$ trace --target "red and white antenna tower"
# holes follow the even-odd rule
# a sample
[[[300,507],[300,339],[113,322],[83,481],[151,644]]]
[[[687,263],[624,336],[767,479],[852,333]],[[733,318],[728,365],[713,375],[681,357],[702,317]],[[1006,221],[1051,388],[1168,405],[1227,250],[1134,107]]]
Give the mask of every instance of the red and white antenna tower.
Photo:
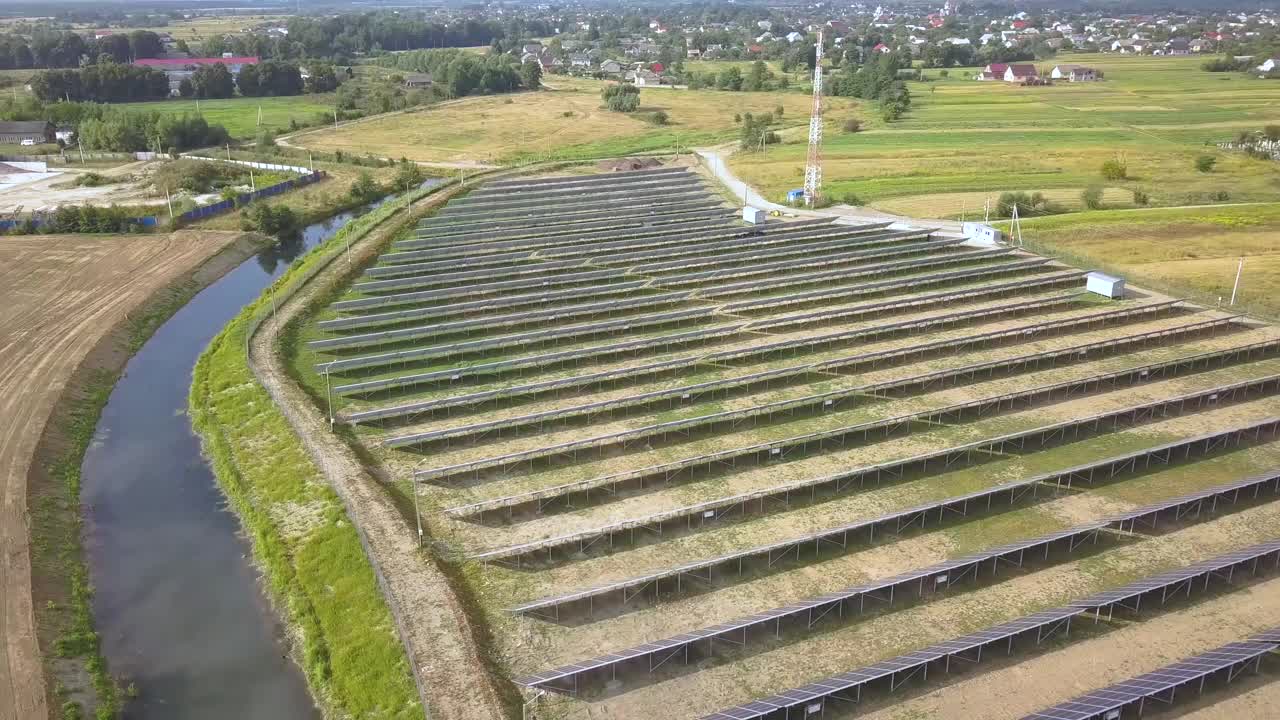
[[[822,177],[820,149],[823,131],[822,112],[822,90],[823,71],[822,67],[823,49],[823,31],[819,30],[817,37],[813,83],[813,98],[809,130],[808,152],[804,178],[804,196],[805,204],[812,207],[816,202],[819,195]]]

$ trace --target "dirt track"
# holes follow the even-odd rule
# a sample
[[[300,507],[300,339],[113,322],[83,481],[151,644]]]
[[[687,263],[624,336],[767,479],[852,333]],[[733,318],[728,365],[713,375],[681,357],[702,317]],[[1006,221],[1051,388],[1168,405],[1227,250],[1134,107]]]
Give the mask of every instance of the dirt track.
[[[34,453],[57,402],[77,368],[106,335],[159,290],[187,274],[236,240],[242,233],[182,232],[170,235],[109,236],[33,236],[0,238],[0,397],[0,416],[9,420],[0,426],[0,584],[4,589],[0,610],[0,720],[27,720],[49,716],[33,610],[28,528],[27,483]]]
[[[277,331],[303,310],[314,294],[322,292],[345,266],[336,263],[281,307],[278,315],[265,322],[251,340],[251,368],[284,412],[296,432],[346,506],[348,514],[359,529],[371,562],[384,579],[383,593],[394,615],[399,619],[408,657],[423,697],[423,705],[430,717],[446,720],[489,720],[505,714],[491,675],[484,666],[465,611],[447,578],[433,560],[417,548],[413,531],[394,504],[388,491],[369,473],[348,446],[328,429],[328,424],[286,372],[283,359],[274,349]],[[362,262],[375,255],[392,228],[379,228],[353,247]],[[453,193],[446,191],[417,206],[422,211],[446,200]]]

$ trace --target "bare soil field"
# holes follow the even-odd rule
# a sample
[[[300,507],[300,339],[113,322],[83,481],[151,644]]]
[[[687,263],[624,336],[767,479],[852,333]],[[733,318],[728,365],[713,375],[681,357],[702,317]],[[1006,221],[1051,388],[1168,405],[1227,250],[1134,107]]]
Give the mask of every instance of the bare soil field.
[[[9,419],[0,430],[0,489],[3,493],[0,521],[0,584],[5,588],[0,623],[4,652],[0,653],[0,719],[17,720],[47,716],[47,682],[41,664],[41,652],[52,653],[51,638],[37,633],[29,534],[28,484],[34,474],[48,475],[34,457],[45,433],[55,429],[50,422],[61,399],[80,369],[114,370],[122,366],[128,354],[104,339],[127,324],[155,293],[190,276],[199,267],[244,236],[241,232],[183,232],[165,235],[107,236],[42,236],[0,237],[0,328],[0,415]],[[62,601],[52,589],[37,587],[37,603]]]
[[[607,284],[582,283],[566,296],[500,284],[516,277],[553,278],[614,268],[609,248],[586,252],[570,271],[552,265],[561,246],[541,229],[467,227],[478,208],[497,214],[554,192],[535,186],[481,190],[419,226],[445,262],[396,272],[422,285],[341,295],[338,301],[391,302],[367,311],[351,304],[316,308],[293,356],[293,372],[340,422],[374,411],[389,415],[347,428],[412,516],[416,511],[440,561],[449,563],[486,627],[495,667],[519,685],[537,718],[698,717],[1064,603],[1168,569],[1280,537],[1280,504],[1272,494],[1145,533],[1099,529],[1094,542],[927,598],[811,626],[765,632],[741,645],[726,630],[713,650],[603,672],[581,690],[541,692],[530,675],[710,627],[962,556],[1104,521],[1115,514],[1280,468],[1280,443],[1274,435],[1193,452],[1168,465],[1124,466],[1107,479],[1066,485],[1060,474],[1236,428],[1264,426],[1280,416],[1280,327],[1142,287],[1113,302],[1083,294],[1081,278],[1041,285],[1043,278],[1070,269],[1021,252],[952,262],[973,247],[928,248],[890,265],[854,258],[812,277],[813,265],[870,237],[890,248],[908,241],[868,229],[813,246],[831,228],[798,226],[774,247],[809,246],[751,281],[705,275],[676,309],[716,308],[709,320],[668,327],[642,322],[671,308],[559,315],[613,299]],[[1255,582],[1171,606],[1165,612],[1098,623],[1083,615],[1069,642],[975,667],[865,708],[884,719],[1015,717],[1266,628],[1280,605],[1280,579],[1262,572]],[[1035,495],[950,516],[935,508],[920,524],[823,546],[814,536],[1020,481],[1036,482]],[[756,247],[752,236],[735,248],[654,246],[620,281],[643,280],[646,294],[681,287],[647,263],[691,258],[699,271],[742,267],[726,254]],[[1246,686],[1224,700],[1242,719],[1265,718],[1266,686]],[[641,174],[583,179],[565,197],[649,184]],[[410,332],[348,351],[306,344],[385,330]],[[580,591],[593,600],[566,602],[554,619],[512,608]],[[764,326],[692,343],[681,335],[748,320]],[[726,564],[703,576],[688,568],[747,551],[762,553],[731,571]],[[829,478],[876,469],[873,480],[836,487]],[[975,445],[923,470],[909,461]],[[494,274],[443,277],[474,261]],[[636,583],[631,594],[591,590],[618,581]],[[513,241],[497,261],[482,245]],[[519,327],[488,321],[527,311]],[[787,232],[785,222],[769,221],[761,237]],[[776,381],[742,379],[774,370],[786,375]],[[547,294],[513,310],[521,292]],[[375,314],[404,311],[393,325]],[[375,265],[387,272],[399,260],[385,257]],[[1015,433],[1024,439],[985,446]],[[617,323],[592,334],[591,323]]]

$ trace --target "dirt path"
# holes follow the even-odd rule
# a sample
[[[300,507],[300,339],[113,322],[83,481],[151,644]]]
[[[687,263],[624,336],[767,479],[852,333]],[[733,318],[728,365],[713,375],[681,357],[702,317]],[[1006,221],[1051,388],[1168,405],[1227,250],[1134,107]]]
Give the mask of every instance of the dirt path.
[[[408,525],[379,481],[371,475],[341,439],[330,431],[327,421],[287,374],[284,361],[273,349],[276,331],[305,308],[310,298],[336,279],[346,265],[336,264],[279,308],[278,316],[264,323],[251,342],[250,367],[278,404],[310,454],[343,501],[349,516],[362,536],[366,553],[382,581],[382,589],[392,612],[398,621],[427,715],[436,720],[490,720],[505,716],[493,679],[486,669],[464,609],[448,579],[431,557],[418,549],[414,529]],[[352,247],[361,263],[373,258],[394,227],[381,227]],[[417,206],[421,212],[447,201],[453,191],[444,191]]]
[[[104,337],[159,290],[188,273],[240,237],[240,233],[184,232],[171,235],[106,236],[35,236],[0,238],[0,411],[0,466],[0,586],[4,589],[0,605],[0,720],[29,720],[49,715],[33,606],[27,484],[35,450],[58,401],[74,372]]]

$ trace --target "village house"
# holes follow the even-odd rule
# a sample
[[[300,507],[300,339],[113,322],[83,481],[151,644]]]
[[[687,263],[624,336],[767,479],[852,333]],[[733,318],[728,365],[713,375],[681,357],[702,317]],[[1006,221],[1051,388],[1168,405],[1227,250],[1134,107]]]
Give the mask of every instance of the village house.
[[[46,121],[1,121],[0,126],[0,144],[15,145],[35,145],[51,143],[55,141],[55,130],[53,124]]]
[[[420,89],[432,87],[433,79],[431,75],[427,73],[408,73],[404,75],[403,86],[410,89]]]
[[[606,75],[617,75],[623,72],[622,64],[615,60],[609,59],[601,63],[599,69],[600,72]]]
[[[975,76],[975,80],[982,81],[995,81],[1002,80],[1009,65],[1002,63],[994,63],[988,65],[979,73]]]
[[[1056,80],[1065,80],[1071,82],[1086,82],[1099,80],[1103,78],[1103,73],[1093,68],[1080,65],[1068,64],[1062,64],[1054,67],[1050,74],[1050,78]]]
[[[164,72],[168,79],[171,95],[178,96],[182,80],[191,78],[198,67],[222,64],[237,78],[244,66],[259,64],[259,58],[255,56],[233,56],[225,53],[222,57],[210,58],[146,58],[138,59],[133,62],[133,66],[153,68]]]
[[[1259,73],[1268,74],[1275,72],[1280,68],[1280,56],[1275,56],[1268,59],[1256,67],[1256,69]]]
[[[1033,64],[1025,63],[1008,64],[1003,77],[1004,81],[1009,83],[1030,84],[1036,83],[1040,79],[1036,68]]]

